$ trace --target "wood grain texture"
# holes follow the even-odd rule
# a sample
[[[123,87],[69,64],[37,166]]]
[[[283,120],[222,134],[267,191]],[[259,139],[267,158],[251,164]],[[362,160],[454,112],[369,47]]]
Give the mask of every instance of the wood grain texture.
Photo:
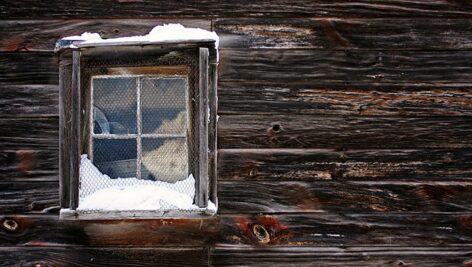
[[[356,182],[352,181],[334,182],[323,181],[319,182],[260,182],[220,181],[218,186],[219,198],[219,214],[259,213],[281,213],[304,212],[331,212],[344,213],[348,212],[357,213],[418,212],[422,213],[429,212],[464,212],[472,210],[472,205],[469,200],[472,196],[472,183],[466,182],[377,182]]]
[[[0,199],[0,214],[24,213],[37,212],[46,212],[48,209],[59,206],[59,183],[57,182],[13,182],[0,182],[0,195],[2,196]]]
[[[69,246],[74,245],[98,247],[104,246],[108,247],[113,246],[127,247],[132,246],[143,246],[147,247],[158,246],[179,246],[183,247],[196,246],[203,246],[210,243],[216,237],[218,229],[218,222],[216,217],[197,218],[155,219],[104,220],[62,220],[56,215],[12,215],[0,217],[0,222],[15,222],[17,226],[15,229],[8,229],[2,226],[0,232],[0,245],[5,246],[57,246],[64,245]]]
[[[0,85],[34,85],[49,84],[58,85],[58,63],[56,58],[53,53],[48,52],[46,53],[0,53]]]
[[[335,16],[360,17],[472,17],[472,8],[469,2],[460,0],[453,1],[430,0],[421,2],[410,0],[386,0],[381,2],[370,0],[347,1],[349,0],[325,1],[321,0],[311,1],[298,0],[294,1],[282,0],[272,1],[264,0],[256,3],[248,0],[240,1],[182,1],[176,2],[160,1],[156,2],[140,1],[115,1],[111,0],[101,1],[83,1],[79,2],[68,0],[52,4],[28,0],[15,3],[3,3],[0,7],[0,15],[5,18],[119,18],[177,17],[181,18],[192,17],[255,17],[270,16],[274,17],[291,16],[297,17],[304,16],[314,17],[312,16],[326,17]]]
[[[445,20],[441,19],[396,19],[392,24],[392,19],[355,19],[345,18],[230,18],[214,19],[213,28],[220,36],[220,48],[308,48],[331,49],[380,49],[385,50],[394,49],[423,49],[427,50],[436,49],[472,49],[472,23],[466,19]]]
[[[339,150],[376,148],[380,149],[407,148],[470,148],[472,143],[470,138],[472,137],[472,117],[436,117],[432,118],[410,117],[373,117],[290,115],[227,115],[220,117],[218,128],[218,142],[219,148],[330,148]]]
[[[258,247],[291,246],[291,247],[308,246],[376,245],[395,246],[420,246],[465,245],[471,242],[472,237],[471,212],[459,214],[454,213],[436,214],[423,213],[419,214],[353,214],[319,213],[271,214],[239,214],[197,219],[159,219],[100,221],[59,220],[57,215],[18,215],[0,216],[0,246],[73,246],[118,247],[190,246],[239,245]]]
[[[393,49],[472,49],[472,23],[467,19],[446,20],[442,19],[397,19],[395,24],[389,19],[299,18],[223,18],[213,20],[213,30],[217,32],[220,37],[220,48],[308,48],[331,49],[380,49],[384,50]],[[179,23],[188,27],[196,27],[211,30],[210,19],[118,19],[105,20],[101,19],[89,20],[82,20],[8,20],[0,21],[0,35],[4,37],[0,42],[0,51],[53,51],[55,43],[60,37],[78,35],[86,31],[100,33],[103,38],[108,38],[141,35],[147,34],[154,26],[169,23]]]
[[[138,266],[168,266],[208,266],[208,249],[202,248],[105,248],[59,247],[40,248],[34,247],[29,248],[7,247],[2,247],[0,250],[0,256],[2,259],[2,266],[82,266],[87,267],[98,266],[121,266],[125,267]]]
[[[227,82],[232,81],[255,83],[292,83],[329,88],[332,84],[348,86],[352,85],[395,84],[399,85],[422,84],[426,83],[437,86],[472,82],[472,78],[469,74],[472,70],[472,51],[350,51],[303,49],[221,49],[220,53],[219,80]],[[0,53],[0,83],[21,84],[58,84],[58,68],[57,59],[51,52],[33,52],[29,53]]]
[[[447,182],[385,181],[381,182],[365,181],[344,181],[340,182],[328,181],[307,182],[295,181],[282,181],[277,183],[260,181],[220,181],[218,185],[219,214],[288,213],[300,212],[357,213],[416,212],[467,212],[472,210],[472,205],[469,200],[472,196],[472,182]],[[13,183],[1,182],[0,187],[0,214],[28,213],[46,211],[51,208],[58,206],[59,198],[59,182],[17,182]]]
[[[210,30],[211,25],[210,19],[191,20],[187,19],[154,19],[150,20],[132,19],[125,20],[121,19],[109,20],[100,19],[98,20],[6,20],[0,21],[0,35],[4,37],[0,41],[0,51],[6,51],[10,52],[19,51],[46,51],[53,52],[55,43],[61,37],[79,35],[85,32],[97,32],[104,38],[110,38],[131,36],[144,35],[148,33],[154,26],[171,23],[179,23],[187,27],[195,27]]]
[[[372,180],[376,181],[389,180],[399,181],[418,180],[455,181],[472,179],[472,167],[469,162],[472,158],[472,150],[468,149],[446,150],[429,149],[425,150],[355,150],[339,151],[327,149],[224,149],[219,151],[218,166],[218,176],[220,181],[226,180],[237,181],[270,181],[274,182],[296,180],[304,181],[327,180]]]
[[[39,118],[31,117],[4,118],[0,120],[0,129],[2,129],[0,136],[0,149],[5,150],[33,150],[58,151],[58,120],[57,116],[52,116],[50,117],[43,117]]]
[[[332,267],[336,266],[349,267],[373,267],[421,266],[436,267],[446,267],[469,266],[472,255],[472,247],[399,247],[395,248],[377,247],[318,247],[296,248],[253,248],[234,246],[227,247],[223,246],[212,249],[211,254],[212,266],[253,266],[262,267],[285,266],[315,266],[324,267],[328,266]]]
[[[19,150],[4,150],[0,152],[0,181],[3,182],[28,181],[34,182],[41,181],[58,181],[58,151],[50,150],[41,150],[21,149]]]
[[[34,117],[58,115],[58,89],[57,85],[0,85],[1,98],[0,99],[0,116],[4,118],[6,117],[29,116]]]
[[[386,83],[404,84],[419,83],[439,84],[450,83],[472,83],[471,70],[472,51],[367,51],[347,50],[343,51],[333,50],[295,49],[221,49],[219,80],[224,81],[238,81],[263,83],[268,82],[292,83],[328,86],[332,84],[352,85],[359,84]]]
[[[362,115],[385,116],[472,116],[472,88],[468,85],[445,86],[423,85],[409,85],[405,86],[395,85],[385,85],[375,86],[371,85],[359,86],[331,86],[327,87],[291,84],[253,83],[239,82],[219,82],[219,114],[239,114],[243,115],[258,114],[311,114],[334,115]]]

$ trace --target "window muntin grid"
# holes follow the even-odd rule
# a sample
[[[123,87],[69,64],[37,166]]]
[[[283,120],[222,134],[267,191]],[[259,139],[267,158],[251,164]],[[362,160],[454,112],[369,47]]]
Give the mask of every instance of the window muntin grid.
[[[146,179],[173,182],[185,179],[189,173],[188,130],[189,124],[189,111],[188,80],[186,76],[176,75],[169,76],[157,75],[96,75],[91,77],[90,112],[90,135],[89,144],[90,158],[103,173],[115,178],[128,178],[133,172],[138,179]],[[96,94],[99,89],[96,84],[108,80],[117,82],[123,86],[123,82],[129,84],[130,80],[134,81],[134,86],[128,86],[127,91],[135,91],[135,96],[130,96],[129,92],[124,92],[128,99],[124,101],[118,92],[110,92],[114,96],[107,100],[112,104],[128,106],[127,112],[122,112],[128,119],[120,127],[114,126],[104,132],[96,123],[102,111],[98,111],[96,107],[97,102]],[[135,153],[136,159],[130,159],[129,156],[122,160],[117,159],[118,165],[111,162],[95,162],[100,153],[95,153],[94,146],[101,142],[110,144],[115,143],[115,154],[120,155],[124,154]],[[170,106],[178,111],[168,115],[174,115],[175,119],[167,120],[163,116],[148,114],[143,117],[143,113],[149,113],[149,108],[156,107],[161,108],[165,105]],[[173,82],[181,85],[170,89],[164,84]],[[134,114],[135,124],[129,121],[129,114]],[[160,126],[153,131],[147,130],[152,128],[160,122]],[[118,129],[119,134],[111,132],[113,128]],[[107,169],[114,169],[114,173],[107,173]],[[128,107],[133,104],[133,99],[135,106],[131,108]],[[129,160],[136,160],[133,165]],[[121,148],[118,154],[116,147]],[[135,151],[131,150],[135,144]],[[100,128],[100,133],[96,128]],[[109,166],[114,164],[114,168]]]

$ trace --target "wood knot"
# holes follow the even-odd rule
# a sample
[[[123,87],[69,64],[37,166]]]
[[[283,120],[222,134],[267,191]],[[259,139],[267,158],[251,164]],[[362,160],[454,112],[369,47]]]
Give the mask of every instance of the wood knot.
[[[272,125],[272,132],[274,133],[278,133],[280,132],[282,128],[280,124],[281,123],[275,123],[273,124]]]
[[[5,219],[4,219],[2,224],[5,229],[9,231],[15,231],[17,230],[19,226],[17,222],[13,219],[7,219],[9,218]]]
[[[256,224],[252,226],[252,228],[253,234],[256,236],[260,243],[266,244],[270,242],[270,236],[268,232],[264,226],[262,225]]]

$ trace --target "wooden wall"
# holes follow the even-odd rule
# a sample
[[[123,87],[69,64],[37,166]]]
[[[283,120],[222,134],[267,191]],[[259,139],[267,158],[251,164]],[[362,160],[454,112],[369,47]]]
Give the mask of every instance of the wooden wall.
[[[121,1],[25,1],[0,2],[0,265],[5,266],[278,266],[472,266],[472,3],[467,0],[364,0],[228,1]],[[94,30],[106,37],[146,34],[154,25],[175,22],[216,31],[221,39],[219,78],[218,194],[220,206],[218,218],[117,221],[58,221],[58,65],[53,50],[55,39]]]

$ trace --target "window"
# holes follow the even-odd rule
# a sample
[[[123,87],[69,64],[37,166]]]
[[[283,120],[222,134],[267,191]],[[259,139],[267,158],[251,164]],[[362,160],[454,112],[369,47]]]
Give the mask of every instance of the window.
[[[181,216],[215,214],[216,208],[216,80],[217,53],[215,40],[202,39],[190,40],[145,42],[133,40],[126,42],[105,41],[91,42],[69,38],[60,40],[58,46],[60,65],[60,163],[61,217],[66,218],[107,218]]]

